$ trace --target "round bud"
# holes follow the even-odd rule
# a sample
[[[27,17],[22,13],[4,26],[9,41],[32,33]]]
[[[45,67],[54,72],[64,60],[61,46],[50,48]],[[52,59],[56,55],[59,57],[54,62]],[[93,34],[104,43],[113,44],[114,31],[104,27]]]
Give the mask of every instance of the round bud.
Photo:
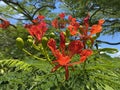
[[[43,47],[46,47],[47,46],[48,38],[46,37],[42,37],[42,43]]]
[[[30,35],[29,34],[27,38],[29,39],[33,39],[34,38]]]
[[[56,37],[55,36],[55,35],[52,31],[50,34],[51,39],[52,38]]]
[[[27,42],[30,47],[33,43],[33,40],[32,39],[28,39]]]
[[[16,44],[18,48],[22,49],[24,46],[24,42],[22,38],[18,37],[16,40]]]

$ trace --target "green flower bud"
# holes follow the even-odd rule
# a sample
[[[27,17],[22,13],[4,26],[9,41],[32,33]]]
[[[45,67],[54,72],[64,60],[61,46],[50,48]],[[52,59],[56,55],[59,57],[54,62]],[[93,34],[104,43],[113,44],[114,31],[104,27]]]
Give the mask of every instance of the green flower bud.
[[[30,35],[29,34],[27,38],[29,39],[33,39],[34,38]]]
[[[24,42],[22,38],[18,37],[16,40],[16,44],[18,48],[22,49],[24,46]]]
[[[55,36],[55,35],[52,31],[50,34],[50,38],[54,38]]]
[[[42,44],[44,48],[47,46],[48,38],[46,37],[42,37]]]
[[[30,47],[33,43],[33,40],[32,39],[28,39],[27,42],[27,43]]]

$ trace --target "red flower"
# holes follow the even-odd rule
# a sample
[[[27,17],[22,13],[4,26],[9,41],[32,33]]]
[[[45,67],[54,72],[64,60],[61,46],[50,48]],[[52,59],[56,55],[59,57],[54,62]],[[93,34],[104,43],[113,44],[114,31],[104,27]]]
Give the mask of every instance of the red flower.
[[[39,22],[39,20],[37,19],[35,19],[31,21],[35,24],[38,24]]]
[[[72,21],[72,17],[73,18],[70,14],[68,17],[69,22],[70,21]]]
[[[84,49],[86,50],[82,50],[80,54],[81,58],[80,57],[80,62],[84,62],[88,56],[92,55],[92,53],[93,53],[91,49]]]
[[[26,28],[29,30],[27,31],[31,34],[29,35],[33,36],[39,43],[47,30],[48,29],[47,26],[46,22],[44,20],[45,17],[41,15],[40,15],[35,19],[31,21],[35,24],[26,24],[25,27]]]
[[[9,27],[10,23],[9,21],[5,20],[4,19],[0,25],[0,28],[6,29],[5,28]]]
[[[52,26],[55,28],[58,28],[58,20],[56,19],[55,18],[52,22]]]
[[[94,42],[94,38],[93,40],[92,35],[98,33],[102,31],[102,25],[104,22],[104,20],[100,19],[102,20],[99,20],[98,24],[93,25],[91,28],[91,30],[89,30],[89,22],[88,22],[90,17],[89,13],[88,15],[84,20],[84,25],[82,26],[80,26],[80,30],[81,30],[80,34],[80,38],[83,42],[84,44],[84,48],[86,44],[87,39],[88,40],[92,41],[91,42],[91,46],[92,46]]]
[[[59,20],[58,22],[58,19],[54,19],[52,22],[52,26],[55,28],[64,28],[66,24],[67,23],[63,20]]]
[[[65,15],[65,13],[60,13],[59,16],[61,19],[64,19]]]
[[[93,25],[91,28],[90,33],[91,35],[94,34],[98,33],[102,31],[102,25],[104,22],[103,18],[102,20],[101,18],[98,22],[98,24]]]
[[[68,29],[70,30],[70,34],[72,35],[76,35],[78,31],[79,27],[80,26],[78,22],[76,22],[76,18],[71,18],[73,17],[69,16],[69,20],[71,20],[70,25],[68,25]]]
[[[35,24],[38,24],[39,22],[44,21],[45,16],[41,15],[38,15],[36,19],[35,19],[31,21]]]
[[[33,36],[37,41],[41,41],[41,40],[43,36],[47,30],[47,24],[43,21],[35,25],[28,25],[26,26],[31,36]]]
[[[65,43],[65,37],[62,31],[60,34],[60,49],[61,50],[57,49],[56,42],[52,37],[48,42],[48,44],[47,44],[50,49],[55,57],[56,57],[56,60],[53,61],[53,63],[57,63],[57,64],[52,70],[52,72],[56,71],[59,67],[64,67],[66,73],[65,74],[66,80],[68,80],[69,74],[68,66],[72,66],[74,64],[78,64],[84,62],[80,60],[80,61],[72,63],[70,63],[72,57],[76,54],[79,54],[83,59],[83,56],[87,57],[83,60],[85,61],[86,58],[90,55],[92,54],[85,51],[89,51],[88,50],[84,51],[85,50],[82,50],[84,46],[83,47],[83,43],[79,40],[75,40],[70,42],[68,46],[68,48],[66,48]],[[86,52],[86,54],[84,53]]]
[[[42,15],[38,15],[37,19],[38,18],[40,20],[44,20],[45,16]]]

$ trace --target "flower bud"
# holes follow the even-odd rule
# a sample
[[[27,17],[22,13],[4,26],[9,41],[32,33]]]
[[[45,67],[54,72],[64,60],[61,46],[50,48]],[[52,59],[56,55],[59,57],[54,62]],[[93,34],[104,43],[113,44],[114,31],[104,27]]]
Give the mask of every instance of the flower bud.
[[[27,38],[29,39],[33,39],[34,38],[30,35],[29,34]]]
[[[32,39],[28,39],[27,42],[30,47],[33,43],[33,40]]]
[[[22,38],[18,37],[16,40],[16,44],[18,48],[22,49],[24,46],[24,42]]]
[[[47,46],[48,38],[46,37],[42,37],[42,44],[44,48]]]
[[[55,36],[55,35],[52,31],[50,34],[50,38],[54,38]]]

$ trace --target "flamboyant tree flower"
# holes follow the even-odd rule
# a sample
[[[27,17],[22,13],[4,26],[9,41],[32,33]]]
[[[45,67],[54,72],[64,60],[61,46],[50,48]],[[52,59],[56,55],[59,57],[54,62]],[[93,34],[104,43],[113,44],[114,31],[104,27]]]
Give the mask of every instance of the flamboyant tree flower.
[[[32,25],[29,29],[28,27],[28,30],[31,36],[35,37],[38,41],[42,41],[41,40],[43,36],[47,30],[47,24],[44,22],[40,22],[40,23],[36,25]]]
[[[89,31],[89,20],[90,16],[88,13],[88,15],[84,20],[84,25],[82,26],[80,26],[81,33],[80,34],[80,38],[82,41],[83,39],[84,47],[86,42],[88,40],[90,40],[92,45],[93,45],[94,41],[92,37],[92,35],[99,33],[102,31],[102,25],[104,22],[103,18],[102,20],[101,18],[98,22],[98,24],[92,25],[91,29]]]
[[[59,15],[60,19],[58,18],[56,18],[51,22],[53,27],[56,28],[65,28],[66,24],[66,21],[64,20],[65,16],[65,13],[60,13]]]
[[[39,22],[44,21],[45,17],[46,16],[40,15],[38,15],[36,19],[35,19],[31,21],[35,24],[38,24]]]
[[[48,30],[46,22],[44,20],[44,16],[39,15],[34,21],[33,19],[34,24],[28,24],[24,26],[29,30],[27,31],[31,34],[29,35],[33,36],[39,43],[47,30]]]
[[[45,18],[46,17],[42,15],[38,15],[37,19],[38,18],[40,20],[44,20]]]
[[[102,31],[102,25],[104,22],[103,18],[102,20],[101,18],[98,22],[98,24],[96,24],[91,27],[90,34],[91,35],[98,33]]]
[[[58,23],[58,19],[57,18],[52,21],[52,25],[54,28],[58,28],[59,27]]]
[[[48,42],[48,44],[47,44],[50,49],[55,57],[56,57],[56,60],[53,61],[54,64],[57,63],[55,67],[53,68],[51,72],[52,72],[56,71],[59,67],[63,67],[65,70],[65,74],[66,80],[68,80],[69,74],[68,66],[73,66],[71,65],[79,64],[85,61],[87,57],[91,55],[92,54],[92,50],[88,49],[83,50],[84,48],[83,43],[79,40],[75,40],[70,42],[68,46],[68,49],[65,45],[65,36],[63,32],[61,32],[60,35],[60,44],[59,49],[57,49],[56,42],[52,37]],[[80,60],[76,61],[78,62],[73,62],[71,63],[72,58],[75,54],[79,54],[81,56]]]
[[[64,19],[65,15],[65,13],[60,13],[59,16],[61,19]]]
[[[9,21],[5,20],[3,20],[0,25],[0,28],[6,29],[5,28],[9,27],[10,23]]]
[[[80,26],[78,22],[77,23],[76,18],[74,18],[71,16],[69,16],[68,19],[70,24],[68,26],[68,30],[70,30],[70,34],[72,35],[76,35],[78,32],[79,26]]]

